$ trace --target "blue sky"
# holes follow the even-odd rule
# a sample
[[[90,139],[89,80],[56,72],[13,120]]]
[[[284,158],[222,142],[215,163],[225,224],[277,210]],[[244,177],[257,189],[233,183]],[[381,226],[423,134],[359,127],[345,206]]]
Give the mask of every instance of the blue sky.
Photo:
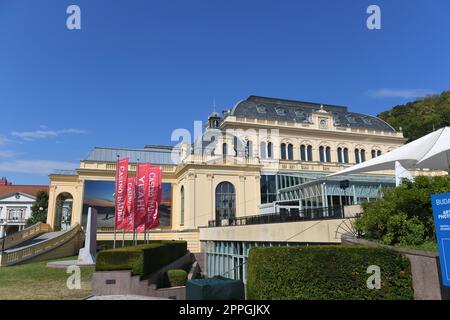
[[[170,137],[173,129],[182,128],[193,130],[193,120],[204,120],[212,110],[213,99],[220,110],[231,107],[238,101],[252,95],[259,95],[343,105],[347,105],[350,110],[374,115],[393,106],[429,93],[436,93],[450,89],[450,18],[450,4],[449,0],[341,1],[259,0],[117,0],[113,1],[93,0],[0,0],[0,176],[6,176],[15,184],[48,183],[47,173],[52,168],[73,168],[95,146],[141,147],[147,144],[171,144]],[[366,29],[367,7],[371,4],[380,5],[382,17],[382,30]],[[67,30],[66,25],[66,9],[72,3],[81,7],[81,30]]]

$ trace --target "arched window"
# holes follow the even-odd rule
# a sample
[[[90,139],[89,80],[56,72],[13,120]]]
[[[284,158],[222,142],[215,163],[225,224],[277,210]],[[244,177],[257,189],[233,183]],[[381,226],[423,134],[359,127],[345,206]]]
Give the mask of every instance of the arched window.
[[[222,146],[222,153],[225,157],[227,155],[228,149],[227,143],[223,143]]]
[[[344,162],[347,163],[349,162],[348,152],[348,148],[344,148],[343,150],[343,154]]]
[[[292,144],[288,144],[287,151],[287,159],[289,160],[293,160],[293,146]]]
[[[319,157],[321,162],[331,162],[331,148],[327,146],[327,147],[320,146],[319,149]]]
[[[356,148],[355,151],[355,162],[358,163],[364,162],[366,160],[365,157],[365,151],[364,149],[360,149]]]
[[[373,149],[372,151],[371,149],[371,154],[372,158],[377,158],[375,157],[381,156],[382,153],[381,150],[377,150]]]
[[[303,145],[303,143],[300,147],[300,159],[303,161],[313,161],[312,145]]]
[[[260,145],[260,157],[261,159],[265,159],[267,156],[267,151],[266,153],[267,149],[266,142],[261,142]]]
[[[233,144],[234,156],[238,156],[239,154],[239,147],[238,138],[235,136],[233,139]]]
[[[313,155],[312,146],[310,145],[308,145],[307,150],[307,161],[313,161]]]
[[[273,146],[272,142],[268,142],[267,147],[267,157],[270,159],[272,159],[273,155]]]
[[[325,160],[324,147],[322,146],[319,147],[319,152],[320,162],[325,162]]]
[[[248,140],[247,139],[246,145],[245,156],[248,157],[252,157],[253,151],[253,146],[252,141]]]
[[[286,144],[284,143],[282,143],[280,147],[281,157],[281,159],[285,160],[287,158],[286,155]]]
[[[231,219],[235,217],[236,205],[235,187],[229,182],[221,182],[216,188],[215,194],[216,196],[216,220]]]
[[[300,148],[300,160],[303,161],[307,161],[307,158],[306,149],[305,145],[301,145]]]
[[[348,163],[349,161],[348,152],[348,148],[344,148],[338,147],[337,150],[338,162],[341,163]]]
[[[339,147],[337,149],[338,162],[341,163],[343,163],[343,158],[342,149],[343,148]]]
[[[184,225],[185,201],[184,186],[182,186],[180,192],[180,199],[181,197],[180,204],[180,225]]]
[[[326,162],[331,162],[331,149],[330,147],[326,147],[325,152],[325,156]]]

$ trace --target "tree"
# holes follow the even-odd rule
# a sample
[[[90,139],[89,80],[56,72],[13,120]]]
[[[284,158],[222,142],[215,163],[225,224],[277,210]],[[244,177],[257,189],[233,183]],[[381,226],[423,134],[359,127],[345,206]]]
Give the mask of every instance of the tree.
[[[404,182],[399,187],[383,190],[383,197],[373,202],[369,202],[363,203],[364,212],[355,222],[355,226],[356,230],[363,234],[365,238],[377,240],[385,244],[392,245],[415,246],[423,244],[426,242],[436,242],[434,224],[431,201],[431,195],[434,194],[450,192],[450,176],[440,176],[432,177],[420,176],[415,178],[415,182]]]
[[[48,198],[49,200],[48,192],[44,190],[37,192],[35,203],[34,203],[31,208],[32,212],[31,216],[27,221],[27,226],[28,226],[41,222],[45,223],[47,219],[48,205]]]
[[[377,116],[392,125],[396,130],[402,129],[403,133],[409,142],[417,139],[433,131],[446,126],[450,126],[450,91],[446,91],[438,95],[428,96],[406,104],[404,105],[398,105],[387,111],[381,113]]]

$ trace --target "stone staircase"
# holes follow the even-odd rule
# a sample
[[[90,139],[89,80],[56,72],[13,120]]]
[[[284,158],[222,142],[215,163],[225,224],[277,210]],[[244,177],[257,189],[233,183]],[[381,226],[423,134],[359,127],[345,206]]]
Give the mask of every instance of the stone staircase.
[[[51,227],[45,224],[39,223],[14,234],[0,239],[0,244],[2,248],[0,255],[0,267],[9,266],[26,262],[33,262],[63,257],[71,256],[77,254],[83,243],[84,239],[84,234],[80,225],[76,224],[69,229],[64,231],[51,232]]]

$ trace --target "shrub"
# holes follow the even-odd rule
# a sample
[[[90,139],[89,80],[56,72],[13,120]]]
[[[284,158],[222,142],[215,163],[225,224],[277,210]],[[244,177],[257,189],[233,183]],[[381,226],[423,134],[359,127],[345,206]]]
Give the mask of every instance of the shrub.
[[[405,182],[397,188],[383,190],[383,197],[373,202],[363,204],[364,212],[355,222],[355,229],[369,239],[373,239],[389,245],[417,246],[427,242],[435,242],[435,236],[434,223],[431,202],[431,194],[444,193],[450,191],[450,176],[444,176],[430,177],[420,176],[415,178],[415,183]]]
[[[130,247],[114,249],[110,249],[102,251],[97,254],[96,265],[96,271],[130,270],[132,270],[132,273],[144,276],[152,273],[181,257],[187,253],[187,243],[184,241],[155,241],[155,242],[148,244]]]
[[[249,299],[292,300],[312,300],[347,299],[356,300],[379,299],[413,299],[413,292],[409,260],[398,253],[387,249],[356,246],[303,246],[301,247],[257,247],[250,250],[248,264],[247,294]],[[367,268],[372,265],[380,266],[381,272],[381,289],[367,289],[367,280],[371,274],[367,274]]]
[[[188,274],[185,270],[181,269],[171,269],[173,270],[168,270],[167,274],[168,280],[169,282],[171,287],[181,286],[185,286],[186,284]]]

